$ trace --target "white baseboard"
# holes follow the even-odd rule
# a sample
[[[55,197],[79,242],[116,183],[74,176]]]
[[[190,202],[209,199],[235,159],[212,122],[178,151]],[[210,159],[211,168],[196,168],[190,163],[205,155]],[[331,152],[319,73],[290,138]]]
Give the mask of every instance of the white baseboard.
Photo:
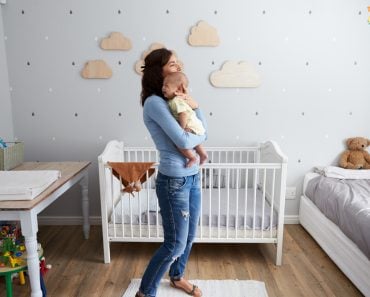
[[[299,216],[297,215],[286,215],[284,219],[284,224],[299,224]]]
[[[83,223],[83,217],[81,216],[38,216],[38,224],[41,225],[82,225]],[[101,225],[101,217],[99,216],[90,216],[89,219],[90,225]]]
[[[38,221],[39,225],[82,225],[83,223],[83,217],[81,216],[38,216]],[[287,215],[284,219],[284,224],[299,224],[299,219],[298,215]],[[89,221],[91,225],[101,225],[101,217],[99,216],[89,216]]]

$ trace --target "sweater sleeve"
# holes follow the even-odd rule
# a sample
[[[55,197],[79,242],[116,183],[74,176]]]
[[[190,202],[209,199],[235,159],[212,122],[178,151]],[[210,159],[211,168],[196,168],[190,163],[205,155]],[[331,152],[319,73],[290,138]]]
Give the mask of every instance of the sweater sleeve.
[[[206,139],[206,135],[196,135],[192,133],[187,132],[183,129],[180,126],[171,113],[166,102],[161,98],[156,96],[148,99],[145,103],[145,111],[148,117],[158,124],[161,128],[174,143],[177,147],[187,149],[193,148],[201,143]]]

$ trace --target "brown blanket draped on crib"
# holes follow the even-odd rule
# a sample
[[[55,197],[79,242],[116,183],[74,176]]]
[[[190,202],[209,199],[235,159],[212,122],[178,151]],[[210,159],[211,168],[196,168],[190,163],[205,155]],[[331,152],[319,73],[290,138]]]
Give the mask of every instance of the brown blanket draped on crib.
[[[155,172],[155,168],[151,168],[154,162],[108,162],[108,165],[112,168],[112,172],[114,176],[121,180],[124,187],[121,191],[129,193],[137,192],[141,190],[141,184],[145,182],[147,178],[148,178]]]

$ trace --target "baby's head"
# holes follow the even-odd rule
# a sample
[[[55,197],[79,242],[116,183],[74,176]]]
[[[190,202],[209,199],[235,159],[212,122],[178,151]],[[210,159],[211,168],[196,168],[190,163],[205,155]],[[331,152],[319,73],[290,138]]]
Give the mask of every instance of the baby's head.
[[[177,94],[178,93],[184,93],[188,85],[188,80],[185,74],[181,72],[172,72],[174,73],[169,73],[164,79],[162,88],[162,92],[165,98],[170,99],[174,98]]]

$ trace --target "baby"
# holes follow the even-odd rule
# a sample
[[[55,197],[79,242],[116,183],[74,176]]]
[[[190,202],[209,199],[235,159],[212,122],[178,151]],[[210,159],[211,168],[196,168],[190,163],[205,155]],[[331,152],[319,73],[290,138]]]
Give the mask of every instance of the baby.
[[[180,72],[175,72],[167,75],[164,79],[162,90],[164,96],[167,100],[171,112],[182,128],[187,131],[199,135],[203,135],[205,132],[202,122],[197,118],[196,114],[188,104],[179,96],[177,94],[185,93],[188,85],[188,80],[184,73]],[[189,167],[196,163],[197,159],[196,156],[191,149],[179,149],[182,154],[188,159],[186,166]],[[196,145],[195,150],[199,156],[201,165],[207,160],[208,156],[205,150],[202,145]]]

